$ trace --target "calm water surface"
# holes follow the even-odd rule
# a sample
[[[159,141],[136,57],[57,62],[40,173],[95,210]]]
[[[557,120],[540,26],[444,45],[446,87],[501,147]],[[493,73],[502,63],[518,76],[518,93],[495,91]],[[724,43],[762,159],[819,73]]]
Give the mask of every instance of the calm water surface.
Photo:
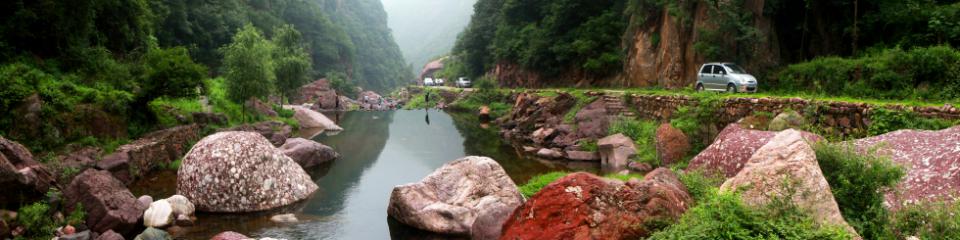
[[[342,155],[340,159],[320,167],[307,170],[320,188],[313,197],[295,206],[268,212],[237,215],[211,214],[198,214],[197,227],[170,229],[171,233],[181,239],[208,239],[219,232],[234,231],[253,237],[267,237],[293,239],[417,239],[424,237],[425,233],[403,226],[388,218],[385,212],[393,186],[418,181],[445,163],[470,155],[488,156],[498,161],[519,186],[531,177],[545,172],[579,170],[596,171],[598,166],[594,164],[545,161],[521,156],[521,151],[502,142],[493,127],[486,128],[476,120],[475,115],[419,110],[410,111],[327,113],[346,130],[331,136],[322,134],[313,139],[336,149]],[[158,199],[175,193],[176,173],[171,171],[158,173],[137,183],[131,190],[137,195],[148,194]],[[294,224],[281,224],[268,221],[271,215],[294,212],[301,221]]]

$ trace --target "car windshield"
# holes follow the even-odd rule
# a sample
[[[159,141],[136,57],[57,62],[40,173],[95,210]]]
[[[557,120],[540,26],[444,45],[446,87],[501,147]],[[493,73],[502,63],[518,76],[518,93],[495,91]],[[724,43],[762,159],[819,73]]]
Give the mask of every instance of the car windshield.
[[[724,66],[725,66],[731,70],[731,73],[740,74],[746,74],[746,71],[739,66],[735,64],[724,64]]]

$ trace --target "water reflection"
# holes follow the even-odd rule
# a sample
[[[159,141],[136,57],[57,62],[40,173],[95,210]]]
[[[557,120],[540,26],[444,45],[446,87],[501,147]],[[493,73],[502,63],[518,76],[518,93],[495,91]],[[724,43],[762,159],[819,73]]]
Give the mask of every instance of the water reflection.
[[[387,218],[386,211],[390,194],[394,186],[418,181],[445,163],[469,155],[489,156],[500,163],[515,182],[523,183],[532,176],[551,171],[578,169],[596,171],[597,165],[572,166],[558,162],[538,160],[524,157],[519,150],[501,142],[495,127],[484,129],[475,115],[414,110],[416,111],[325,113],[346,130],[335,135],[318,134],[313,139],[332,147],[341,154],[341,158],[331,163],[307,170],[320,188],[316,194],[296,207],[267,213],[238,215],[204,214],[199,216],[197,227],[177,230],[174,236],[190,239],[209,239],[212,235],[224,231],[236,231],[252,237],[268,237],[292,239],[427,239],[443,237],[412,229]],[[140,192],[157,196],[167,196],[171,188],[175,188],[175,179],[171,180],[169,173],[165,178],[142,186]],[[278,213],[296,213],[301,222],[294,224],[270,223],[269,216]],[[163,193],[152,191],[166,188]]]

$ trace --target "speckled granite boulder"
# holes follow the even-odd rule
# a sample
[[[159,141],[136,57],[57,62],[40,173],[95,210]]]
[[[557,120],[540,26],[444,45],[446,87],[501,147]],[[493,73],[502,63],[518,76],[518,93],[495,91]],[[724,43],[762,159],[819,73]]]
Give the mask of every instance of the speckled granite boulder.
[[[249,212],[266,210],[291,204],[304,199],[317,190],[317,186],[300,166],[273,146],[267,139],[256,133],[246,132],[221,132],[206,137],[197,143],[184,158],[178,173],[177,192],[194,203],[198,211],[215,212]]]
[[[892,193],[886,195],[885,204],[895,210],[904,205],[917,204],[926,201],[938,201],[955,202],[960,200],[960,127],[955,127],[939,131],[901,130],[877,136],[853,141],[859,151],[866,152],[872,148],[878,147],[878,154],[890,157],[892,161],[905,167],[906,175],[895,189],[898,194]]]
[[[741,171],[751,157],[760,148],[769,142],[777,133],[772,131],[764,131],[745,129],[738,124],[734,123],[727,126],[716,138],[712,144],[692,159],[689,164],[688,169],[699,169],[712,174],[719,174],[727,178],[731,178]],[[801,132],[801,135],[808,141],[815,142],[824,140],[821,136],[807,132]]]

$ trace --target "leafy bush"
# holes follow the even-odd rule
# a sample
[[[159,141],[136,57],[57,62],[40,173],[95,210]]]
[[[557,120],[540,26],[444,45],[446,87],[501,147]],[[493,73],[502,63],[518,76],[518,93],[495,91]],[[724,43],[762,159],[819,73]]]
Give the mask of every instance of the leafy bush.
[[[825,57],[802,63],[790,65],[778,74],[778,79],[772,87],[776,90],[810,92],[833,96],[844,96],[864,98],[942,100],[952,100],[960,98],[960,51],[948,46],[919,47],[906,51],[899,48],[889,49],[857,58]]]
[[[241,109],[241,105],[232,101],[227,98],[227,93],[224,78],[215,78],[213,79],[204,80],[204,89],[208,98],[209,102],[212,107],[214,112],[222,113],[226,115],[231,125],[239,124],[241,121],[243,112]]]
[[[718,187],[724,182],[725,178],[721,175],[713,175],[705,173],[703,170],[698,169],[696,170],[689,170],[678,174],[680,180],[686,187],[688,192],[697,204],[707,198]]]
[[[608,131],[610,135],[621,133],[630,138],[635,142],[637,150],[637,159],[642,162],[648,163],[655,167],[660,166],[660,163],[656,153],[656,147],[655,143],[656,131],[658,126],[655,121],[640,120],[624,118],[620,118],[610,124]]]
[[[885,191],[895,186],[905,174],[904,169],[894,164],[890,159],[873,154],[860,154],[853,146],[845,145],[834,145],[821,142],[814,147],[819,165],[828,183],[844,217],[865,239],[877,239],[891,234],[888,228],[889,213],[883,205]]]
[[[17,221],[19,224],[23,226],[26,231],[25,236],[33,236],[40,237],[52,235],[55,230],[56,226],[53,220],[50,216],[50,206],[43,202],[38,202],[22,207],[18,210]]]
[[[719,192],[714,188],[694,207],[688,210],[681,218],[679,222],[651,235],[649,239],[850,239],[849,235],[841,228],[833,226],[818,226],[810,216],[789,201],[776,200],[766,206],[756,209],[745,205],[737,194],[726,192]]]
[[[355,84],[355,83],[349,81],[343,73],[337,72],[330,72],[326,74],[326,77],[330,83],[331,87],[340,95],[355,99],[359,93]]]
[[[896,232],[895,239],[904,239],[909,236],[915,236],[921,239],[960,239],[960,203],[946,204],[948,203],[930,203],[911,206],[900,210],[893,214],[894,227]]]
[[[544,187],[557,180],[569,174],[570,173],[564,172],[552,172],[540,175],[532,177],[526,184],[519,187],[519,191],[525,198],[529,198],[538,192]]]
[[[869,135],[878,135],[901,129],[914,129],[937,130],[948,128],[956,124],[958,122],[939,119],[922,117],[914,112],[908,110],[900,111],[894,111],[881,108],[871,110],[870,117],[871,122],[868,128]]]
[[[148,101],[163,96],[174,98],[185,97],[194,97],[197,95],[196,88],[200,85],[202,80],[206,75],[207,70],[204,66],[193,62],[186,48],[182,47],[176,47],[164,49],[150,49],[144,57],[145,72],[141,91],[144,98]]]

